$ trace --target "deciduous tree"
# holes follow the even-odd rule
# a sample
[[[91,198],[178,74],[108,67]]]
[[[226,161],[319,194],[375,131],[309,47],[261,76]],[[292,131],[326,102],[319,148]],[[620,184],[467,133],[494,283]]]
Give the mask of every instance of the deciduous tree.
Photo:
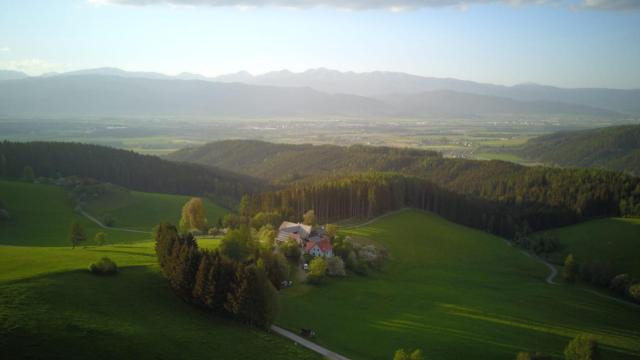
[[[580,334],[575,337],[567,346],[564,351],[565,359],[568,360],[595,360],[599,359],[599,355],[598,342],[593,336],[585,334]]]
[[[86,240],[86,235],[84,230],[81,225],[77,221],[73,221],[70,227],[69,238],[70,241],[72,245],[72,248],[74,248]]]
[[[187,232],[196,229],[202,231],[204,230],[207,223],[206,212],[202,200],[199,198],[194,197],[189,200],[183,207],[180,222],[180,228],[183,232]]]

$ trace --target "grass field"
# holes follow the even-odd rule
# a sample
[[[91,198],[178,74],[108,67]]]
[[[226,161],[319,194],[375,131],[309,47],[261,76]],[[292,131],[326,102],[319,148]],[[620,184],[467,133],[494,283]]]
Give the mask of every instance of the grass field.
[[[178,223],[181,213],[182,206],[189,200],[189,196],[137,192],[119,188],[91,201],[85,205],[85,210],[94,216],[101,218],[108,214],[115,222],[114,226],[139,230],[149,231],[161,221],[168,221],[174,224]],[[210,223],[214,224],[229,211],[215,204],[204,197],[203,201],[207,217]]]
[[[75,220],[81,223],[89,239],[86,243],[91,244],[95,233],[101,231],[107,233],[108,241],[112,243],[130,242],[140,240],[141,234],[103,229],[87,219],[74,212],[72,203],[66,192],[59,186],[36,184],[0,180],[0,198],[6,205],[11,215],[11,221],[0,223],[0,244],[26,246],[70,246],[68,235],[71,222]]]
[[[624,218],[608,218],[595,220],[575,225],[552,230],[548,232],[557,237],[562,245],[561,258],[569,253],[573,253],[577,261],[591,261],[595,260],[610,261],[616,270],[621,273],[626,272],[640,278],[640,219]]]
[[[97,226],[75,214],[65,193],[59,187],[2,181],[0,185],[0,198],[7,204],[13,219],[10,223],[0,225],[0,358],[98,359],[226,359],[263,358],[265,354],[274,359],[319,359],[316,355],[278,336],[243,326],[235,322],[210,315],[182,302],[173,294],[158,268],[153,243],[146,234],[108,230],[109,240],[124,243],[101,246],[84,246],[72,249],[67,244],[68,225],[73,219],[80,220],[89,235],[99,230]],[[104,277],[92,275],[86,270],[88,265],[107,255],[122,269],[118,275]],[[136,193],[136,199],[152,199],[150,204],[136,205],[139,212],[158,204],[158,200],[166,197]],[[220,238],[198,240],[203,249],[219,246]],[[137,214],[145,222],[152,218]],[[130,210],[129,216],[136,216],[135,210]],[[168,209],[178,203],[176,199]]]
[[[427,359],[513,359],[518,351],[542,351],[561,359],[563,348],[572,337],[581,332],[595,334],[602,345],[605,359],[637,359],[640,355],[640,313],[636,308],[592,295],[574,287],[545,284],[544,279],[548,271],[545,266],[506,244],[502,239],[451,223],[436,216],[416,211],[407,211],[382,219],[368,226],[347,230],[349,234],[371,238],[388,248],[392,257],[385,271],[366,278],[353,276],[348,278],[331,280],[324,286],[297,285],[282,292],[283,312],[278,321],[279,325],[292,329],[307,327],[315,329],[319,343],[355,359],[389,359],[397,348],[423,348]]]

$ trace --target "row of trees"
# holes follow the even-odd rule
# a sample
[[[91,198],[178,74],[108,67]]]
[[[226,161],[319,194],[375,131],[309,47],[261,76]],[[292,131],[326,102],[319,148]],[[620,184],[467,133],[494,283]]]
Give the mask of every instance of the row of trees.
[[[567,282],[573,282],[577,280],[581,280],[600,287],[608,288],[615,293],[621,296],[626,297],[636,302],[640,303],[640,279],[634,279],[628,274],[616,272],[612,264],[609,262],[598,260],[593,260],[578,262],[572,253],[565,258],[562,276]]]
[[[181,235],[175,227],[163,222],[156,230],[156,253],[161,269],[175,293],[184,300],[212,312],[232,316],[250,325],[262,327],[267,327],[274,321],[278,308],[277,293],[273,283],[280,284],[281,279],[273,273],[283,274],[282,262],[275,259],[275,255],[270,252],[257,252],[251,255],[241,251],[235,251],[246,236],[243,229],[235,230],[224,239],[220,251],[206,251],[199,249],[192,235],[188,234]]]

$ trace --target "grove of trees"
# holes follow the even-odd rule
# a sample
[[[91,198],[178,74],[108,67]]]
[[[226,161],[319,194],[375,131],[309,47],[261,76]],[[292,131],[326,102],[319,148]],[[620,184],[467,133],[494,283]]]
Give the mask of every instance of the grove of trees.
[[[234,246],[227,245],[216,251],[207,251],[199,249],[195,240],[191,234],[180,234],[175,226],[163,222],[156,229],[156,244],[155,249],[160,267],[174,292],[185,301],[212,312],[233,317],[253,326],[268,327],[274,320],[278,310],[277,290],[273,283],[280,284],[284,273],[288,273],[286,262],[270,251],[260,252],[258,247],[248,246],[242,237],[251,236],[246,229],[240,229],[226,236],[223,242],[234,243]],[[250,250],[237,250],[246,245]]]

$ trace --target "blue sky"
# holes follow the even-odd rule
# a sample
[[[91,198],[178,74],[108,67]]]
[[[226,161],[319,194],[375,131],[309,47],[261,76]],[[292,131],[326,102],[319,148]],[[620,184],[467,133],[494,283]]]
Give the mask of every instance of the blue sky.
[[[448,77],[510,85],[525,82],[532,82],[569,87],[595,86],[599,87],[640,88],[640,0],[372,0],[368,2],[361,0],[304,0],[305,6],[300,8],[294,0],[251,1],[217,0],[184,0],[191,5],[180,5],[181,0],[24,0],[18,1],[0,0],[0,68],[22,70],[34,75],[50,71],[63,71],[109,66],[130,70],[153,71],[175,74],[183,71],[214,75],[244,70],[255,73],[284,69],[299,71],[320,67],[362,72],[377,70],[399,71],[429,76]],[[513,1],[522,3],[545,2],[545,4],[506,4]]]

